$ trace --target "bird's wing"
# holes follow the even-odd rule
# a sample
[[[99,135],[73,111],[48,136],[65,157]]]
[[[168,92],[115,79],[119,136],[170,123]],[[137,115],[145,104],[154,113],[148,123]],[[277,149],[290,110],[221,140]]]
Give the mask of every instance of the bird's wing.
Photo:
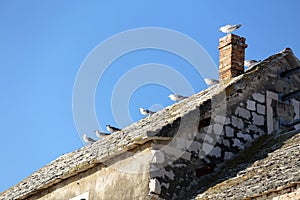
[[[179,95],[178,95],[178,97],[183,99],[188,97],[185,96]]]

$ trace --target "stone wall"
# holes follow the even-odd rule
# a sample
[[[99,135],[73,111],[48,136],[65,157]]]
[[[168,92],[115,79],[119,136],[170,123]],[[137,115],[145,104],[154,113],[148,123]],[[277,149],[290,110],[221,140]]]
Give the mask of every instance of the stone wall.
[[[157,144],[153,146],[157,155],[161,158],[151,163],[150,172],[152,187],[150,191],[153,198],[174,199],[182,199],[189,193],[199,187],[207,184],[207,175],[220,170],[225,163],[246,148],[250,146],[253,141],[263,135],[268,134],[267,117],[271,118],[273,124],[277,124],[276,131],[279,131],[285,128],[279,126],[280,118],[284,118],[291,121],[299,111],[299,107],[291,106],[289,102],[285,102],[282,106],[279,100],[271,102],[271,105],[267,105],[267,93],[272,93],[276,96],[287,92],[286,88],[299,89],[300,84],[297,79],[294,83],[278,80],[278,71],[286,70],[293,67],[288,63],[288,59],[276,60],[275,62],[271,57],[254,68],[251,69],[242,76],[234,78],[231,83],[225,89],[214,95],[207,101],[195,107],[195,109],[184,115],[170,126],[177,131],[172,141],[166,145],[161,144]],[[271,59],[274,63],[270,64]],[[267,110],[273,113],[267,113]]]

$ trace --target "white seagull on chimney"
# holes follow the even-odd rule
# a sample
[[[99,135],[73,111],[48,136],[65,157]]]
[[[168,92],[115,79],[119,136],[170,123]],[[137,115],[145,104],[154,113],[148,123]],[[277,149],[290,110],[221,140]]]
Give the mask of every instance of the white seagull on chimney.
[[[227,35],[232,32],[241,27],[241,24],[236,24],[238,25],[228,25],[224,26],[219,29],[220,31],[227,34]]]

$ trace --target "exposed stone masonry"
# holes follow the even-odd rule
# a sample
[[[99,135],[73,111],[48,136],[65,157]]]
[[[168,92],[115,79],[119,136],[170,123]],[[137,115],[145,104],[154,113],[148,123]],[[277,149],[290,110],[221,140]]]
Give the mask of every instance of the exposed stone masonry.
[[[71,177],[75,176],[100,165],[110,165],[113,159],[122,154],[127,152],[135,154],[140,149],[150,148],[151,156],[149,167],[149,196],[140,198],[165,199],[186,199],[186,196],[205,186],[210,185],[210,175],[220,171],[226,163],[235,158],[240,152],[245,150],[257,139],[265,135],[269,130],[267,126],[268,116],[272,118],[272,125],[279,127],[279,118],[291,119],[286,112],[277,112],[287,108],[291,111],[300,108],[292,107],[286,104],[281,105],[273,99],[267,103],[267,91],[275,95],[285,93],[292,89],[300,89],[300,79],[296,78],[291,82],[278,79],[278,71],[293,68],[295,63],[299,62],[290,50],[286,49],[281,53],[274,55],[248,70],[242,75],[231,79],[227,79],[218,84],[196,94],[181,102],[167,107],[151,116],[129,126],[121,131],[80,149],[60,157],[0,195],[0,199],[25,199]],[[253,191],[262,192],[258,189]]]
[[[183,199],[188,191],[192,191],[195,186],[207,185],[207,180],[205,176],[215,171],[219,171],[223,166],[226,161],[230,160],[241,151],[249,147],[252,142],[263,135],[267,133],[267,125],[266,91],[269,90],[278,94],[282,92],[281,88],[290,87],[290,83],[284,82],[276,83],[277,75],[277,71],[282,67],[281,62],[278,62],[277,66],[267,70],[264,66],[270,65],[270,62],[275,60],[270,58],[264,61],[261,65],[251,69],[245,75],[234,78],[234,84],[227,86],[224,92],[212,97],[211,101],[206,102],[206,106],[200,105],[199,110],[195,109],[185,116],[181,117],[180,129],[174,128],[178,130],[176,138],[174,142],[174,149],[180,150],[182,157],[174,162],[171,162],[175,152],[162,150],[165,160],[168,164],[165,168],[163,163],[152,163],[151,168],[151,179],[154,180],[158,188],[162,188],[158,192],[149,190],[155,198],[172,199]],[[283,112],[275,112],[272,118],[276,117],[274,123],[279,123],[279,118],[289,116],[294,116],[289,113]],[[202,112],[201,117],[192,117],[196,114]],[[295,82],[292,88],[297,88],[297,82]],[[274,103],[274,111],[279,110]],[[221,85],[213,87],[218,88]],[[158,151],[161,146],[158,145]],[[171,177],[166,174],[172,174]],[[203,122],[208,120],[209,123]],[[279,83],[281,87],[277,87]],[[198,131],[196,128],[198,123]]]

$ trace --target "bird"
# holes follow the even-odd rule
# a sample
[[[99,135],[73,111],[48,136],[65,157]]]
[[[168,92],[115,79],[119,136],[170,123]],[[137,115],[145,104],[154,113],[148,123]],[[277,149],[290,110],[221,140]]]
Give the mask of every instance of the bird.
[[[260,60],[245,60],[244,62],[244,66],[249,67],[250,67],[260,62]]]
[[[215,79],[204,78],[204,82],[209,86],[211,86],[219,83],[219,81]]]
[[[85,134],[83,134],[83,141],[86,143],[93,143],[97,141],[89,137]]]
[[[141,108],[139,108],[141,114],[144,115],[150,116],[154,114],[155,113],[157,112],[155,112],[147,109]]]
[[[94,131],[97,137],[100,139],[104,136],[104,137],[109,135],[111,134],[104,132],[100,132],[98,129]]]
[[[219,31],[220,31],[227,34],[227,35],[234,31],[242,26],[241,24],[236,24],[238,25],[226,25],[220,28]]]
[[[188,97],[176,94],[170,94],[168,97],[172,100],[176,102],[182,101],[182,100],[187,98]]]
[[[108,125],[106,125],[106,129],[110,132],[112,133],[116,132],[121,131],[121,129]]]

